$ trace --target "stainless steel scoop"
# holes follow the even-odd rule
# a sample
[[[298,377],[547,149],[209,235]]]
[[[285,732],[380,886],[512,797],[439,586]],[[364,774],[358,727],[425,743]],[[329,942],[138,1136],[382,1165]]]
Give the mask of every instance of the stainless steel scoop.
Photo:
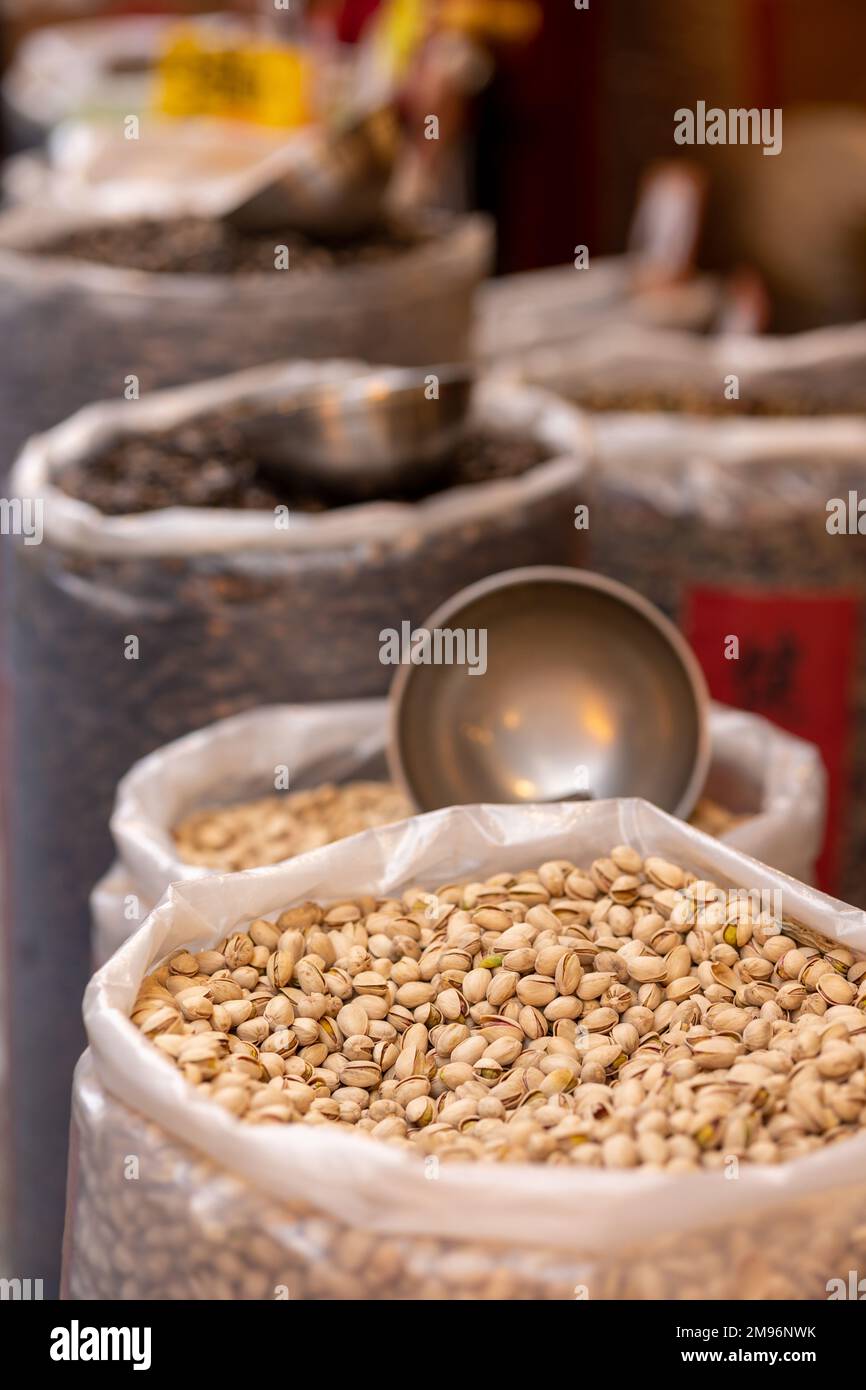
[[[675,814],[688,816],[704,784],[711,755],[707,723],[708,693],[699,665],[684,639],[660,611],[631,589],[590,572],[553,566],[510,570],[462,590],[427,619],[422,628],[442,635],[438,655],[461,654],[460,633],[465,651],[477,659],[477,673],[455,661],[401,666],[391,689],[390,773],[422,810],[480,802],[531,802],[638,795]]]
[[[420,369],[379,369],[315,390],[237,422],[248,443],[270,472],[315,482],[333,491],[359,497],[393,489],[411,488],[429,480],[464,432],[471,401],[474,372],[469,366],[449,365]]]
[[[387,106],[360,117],[334,131],[314,129],[295,138],[287,146],[261,163],[220,213],[220,219],[241,230],[265,232],[285,228],[324,238],[351,237],[360,235],[383,221],[385,194],[392,175],[398,144],[398,127],[394,111]]]

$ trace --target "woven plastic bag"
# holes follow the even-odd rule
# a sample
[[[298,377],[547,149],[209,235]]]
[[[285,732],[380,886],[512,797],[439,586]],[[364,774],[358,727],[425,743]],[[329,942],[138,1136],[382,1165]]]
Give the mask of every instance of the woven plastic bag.
[[[182,816],[207,806],[234,803],[272,793],[276,767],[291,769],[291,786],[387,776],[385,755],[388,709],[386,700],[302,706],[277,706],[255,710],[215,724],[157,750],[132,768],[120,783],[110,826],[119,861],[97,886],[91,898],[93,960],[98,965],[106,962],[173,882],[208,876],[219,871],[190,864],[180,858],[170,831]],[[705,792],[737,817],[719,839],[809,883],[813,880],[815,856],[822,840],[825,808],[824,772],[816,750],[758,717],[715,705],[709,714],[713,757]]]
[[[727,335],[703,337],[660,327],[607,325],[592,334],[535,345],[528,343],[508,364],[521,378],[556,392],[590,410],[658,410],[716,414],[731,420],[741,414],[816,415],[862,413],[866,405],[866,324],[860,323],[783,336],[758,337]]]
[[[586,863],[619,842],[662,855],[720,883],[781,894],[784,915],[855,950],[866,950],[866,917],[701,834],[641,801],[447,809],[326,846],[278,867],[176,884],[163,904],[92,980],[84,1005],[90,1047],[77,1071],[74,1106],[75,1129],[66,1242],[65,1288],[70,1297],[87,1299],[306,1298],[824,1298],[828,1280],[859,1266],[866,1251],[866,1133],[778,1166],[740,1164],[737,1182],[722,1171],[667,1175],[664,1170],[612,1171],[543,1166],[451,1163],[434,1167],[400,1149],[327,1126],[248,1127],[199,1095],[130,1023],[128,1014],[147,968],[181,945],[201,950],[252,917],[274,915],[296,900],[335,900],[360,893],[388,895],[414,885],[431,888],[560,857]]]
[[[507,567],[576,559],[574,517],[586,464],[586,430],[580,413],[544,393],[478,384],[476,422],[528,434],[545,444],[550,458],[521,476],[443,490],[415,504],[369,503],[311,515],[291,514],[288,530],[277,529],[273,512],[182,508],[110,518],[60,491],[52,482],[57,470],[128,431],[166,428],[232,402],[268,401],[325,381],[344,380],[361,368],[349,363],[289,363],[127,402],[94,405],[28,445],[15,469],[14,492],[45,503],[42,545],[15,544],[14,674],[14,800],[8,811],[13,893],[6,933],[17,984],[8,1015],[15,1085],[13,1137],[21,1188],[16,1208],[23,1267],[44,1268],[62,1221],[63,1165],[69,1085],[83,1038],[78,1003],[90,973],[90,890],[113,860],[108,825],[117,783],[134,761],[175,738],[223,717],[263,704],[383,695],[394,672],[380,661],[381,630],[419,624],[458,588]],[[45,922],[63,922],[47,948],[39,949]]]
[[[0,475],[5,477],[17,450],[29,435],[49,427],[90,402],[177,385],[289,357],[314,358],[360,357],[370,361],[406,365],[459,360],[466,356],[474,290],[489,268],[492,241],[489,225],[480,216],[432,221],[429,240],[389,261],[313,272],[289,271],[235,276],[147,273],[32,253],[32,247],[87,223],[82,216],[40,207],[14,209],[0,218],[0,334],[17,349],[7,355],[0,383]]]

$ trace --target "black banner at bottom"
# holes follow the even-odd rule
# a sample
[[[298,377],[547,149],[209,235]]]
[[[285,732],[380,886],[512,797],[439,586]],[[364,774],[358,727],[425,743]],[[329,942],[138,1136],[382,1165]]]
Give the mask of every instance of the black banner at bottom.
[[[551,1361],[562,1357],[565,1370],[576,1355],[582,1374],[591,1363],[615,1368],[619,1380],[631,1362],[653,1372],[679,1370],[696,1377],[710,1368],[762,1367],[769,1375],[798,1366],[825,1373],[849,1367],[866,1325],[860,1305],[866,1290],[832,1290],[827,1302],[769,1302],[603,1302],[587,1299],[535,1305],[530,1316],[514,1316],[500,1304],[450,1303],[446,1321],[441,1303],[418,1306],[417,1334],[430,1338],[431,1369],[446,1328],[451,1347],[464,1328],[471,1335],[486,1331],[478,1352],[483,1363],[496,1345],[495,1329],[508,1330],[508,1354],[520,1354],[520,1342],[543,1351],[547,1377]],[[310,1302],[247,1302],[241,1309],[221,1303],[83,1303],[4,1300],[0,1305],[28,1367],[61,1379],[73,1374],[97,1378],[102,1370],[143,1375],[179,1370],[193,1358],[208,1379],[232,1373],[298,1371],[314,1345],[331,1369],[369,1348],[371,1308],[344,1302],[326,1309]],[[415,1341],[411,1303],[400,1302],[400,1323],[375,1318],[382,1333],[389,1324],[401,1334],[390,1341],[390,1378]],[[316,1336],[319,1311],[325,1340]],[[352,1335],[356,1316],[360,1341]],[[504,1343],[496,1356],[501,1369]]]

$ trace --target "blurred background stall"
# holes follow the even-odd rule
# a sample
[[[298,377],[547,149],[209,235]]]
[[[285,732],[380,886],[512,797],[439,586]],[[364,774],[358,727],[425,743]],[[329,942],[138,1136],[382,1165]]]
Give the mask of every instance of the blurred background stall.
[[[380,625],[419,620],[455,586],[522,561],[588,562],[657,601],[688,633],[716,699],[764,716],[819,750],[829,775],[829,827],[822,792],[807,789],[821,885],[866,905],[866,510],[863,367],[866,356],[866,95],[860,69],[866,26],[863,0],[688,0],[573,0],[237,0],[232,4],[2,0],[2,210],[0,214],[0,474],[5,480],[24,441],[95,401],[113,402],[31,453],[53,485],[58,459],[75,458],[78,483],[92,481],[100,422],[111,421],[110,506],[90,512],[70,482],[64,533],[29,551],[4,528],[0,700],[4,728],[5,1070],[1,1182],[15,1214],[15,1271],[56,1287],[63,1214],[69,1076],[81,1041],[80,994],[90,970],[87,895],[112,858],[107,822],[118,776],[131,761],[215,718],[267,702],[384,695],[389,677],[374,643]],[[189,407],[156,391],[209,380],[201,400],[241,399],[250,381],[226,388],[212,379],[286,358],[305,359],[288,376],[317,381],[308,359],[350,358],[430,367],[475,356],[501,401],[521,402],[516,378],[565,396],[526,415],[571,419],[589,536],[578,534],[571,472],[541,494],[545,453],[510,477],[483,470],[457,525],[428,538],[421,494],[403,496],[406,533],[392,555],[379,518],[362,546],[330,497],[316,497],[306,524],[321,546],[301,546],[277,584],[251,543],[223,546],[219,522],[191,506],[233,509],[233,485],[263,527],[260,460],[235,447],[229,425],[176,439]],[[201,564],[173,549],[87,548],[90,537],[122,525],[128,513],[173,509],[201,539]],[[315,226],[343,157],[350,166],[372,112],[366,223]],[[241,227],[237,210],[277,167],[296,171],[291,216],[285,182],[269,189],[284,218]],[[711,143],[698,123],[708,110],[743,111],[743,139]],[[139,396],[166,429],[153,451],[130,441]],[[138,667],[126,665],[122,646],[135,622],[146,635]],[[696,121],[694,141],[677,143],[681,113]],[[833,531],[826,511],[836,499],[848,519]],[[31,920],[65,933],[62,953]],[[14,623],[20,669],[13,678],[8,631]],[[348,218],[346,189],[325,211]],[[33,993],[13,986],[19,960]],[[113,567],[136,572],[124,593]],[[352,638],[339,662],[333,632]],[[21,589],[9,591],[12,550]]]

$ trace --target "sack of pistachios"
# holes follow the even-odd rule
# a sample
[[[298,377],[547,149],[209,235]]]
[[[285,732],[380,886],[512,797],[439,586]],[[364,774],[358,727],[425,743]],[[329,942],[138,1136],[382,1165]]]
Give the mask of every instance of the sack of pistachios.
[[[361,830],[411,815],[414,808],[388,777],[384,751],[387,734],[387,701],[354,701],[319,705],[266,707],[224,720],[159,749],[132,768],[118,787],[111,827],[119,862],[98,884],[91,899],[93,960],[100,966],[140,923],[172,882],[278,862]],[[716,705],[709,716],[713,755],[707,783],[691,822],[736,847],[804,881],[811,882],[825,822],[824,772],[817,750],[757,717]]]
[[[450,808],[322,847],[279,866],[181,883],[91,981],[84,1007],[90,1046],[77,1070],[65,1292],[74,1299],[319,1298],[817,1298],[866,1255],[866,917],[637,800],[547,806]]]

